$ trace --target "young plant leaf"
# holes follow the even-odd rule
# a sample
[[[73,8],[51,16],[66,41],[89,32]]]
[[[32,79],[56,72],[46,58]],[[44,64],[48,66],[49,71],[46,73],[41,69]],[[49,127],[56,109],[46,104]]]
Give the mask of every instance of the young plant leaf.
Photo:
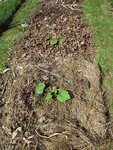
[[[52,99],[52,95],[50,91],[46,96],[45,99],[46,101],[50,101]]]
[[[52,45],[56,45],[58,43],[58,39],[54,38],[53,37],[50,41],[51,46]]]
[[[56,86],[53,86],[51,92],[54,92],[52,93],[57,94],[57,90],[58,91]]]
[[[35,92],[37,93],[35,94],[42,94],[46,85],[44,84],[46,83],[39,83],[36,88]]]
[[[63,43],[66,41],[66,38],[63,36],[59,36],[59,40],[62,44]]]
[[[64,102],[70,99],[71,99],[71,97],[67,91],[63,90],[59,90],[59,94],[57,96],[57,100],[61,102]]]

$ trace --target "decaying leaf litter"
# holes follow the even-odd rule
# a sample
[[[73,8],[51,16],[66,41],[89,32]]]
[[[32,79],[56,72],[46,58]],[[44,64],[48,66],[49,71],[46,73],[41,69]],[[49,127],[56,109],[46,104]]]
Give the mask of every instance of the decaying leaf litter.
[[[98,68],[98,66],[93,63],[95,54],[94,45],[92,39],[92,33],[90,28],[85,24],[83,13],[81,10],[81,1],[76,0],[46,0],[36,7],[37,9],[24,30],[24,37],[15,45],[15,49],[11,51],[9,56],[10,78],[8,81],[7,91],[4,98],[6,102],[5,106],[1,110],[1,141],[0,146],[2,149],[13,150],[21,150],[19,149],[28,150],[81,150],[107,150],[110,146],[110,139],[111,135],[110,128],[112,123],[109,118],[108,111],[106,105],[106,100],[104,96],[104,89],[101,80],[101,74]],[[35,89],[36,85],[41,82],[44,82],[49,85],[56,86],[69,91],[72,95],[72,99],[65,103],[61,103],[57,101],[46,102],[43,96],[38,97],[38,102],[36,106],[35,102],[36,100]],[[59,42],[55,45],[51,45],[49,40],[47,40],[47,36],[49,37],[55,38],[60,35],[63,36],[67,39],[64,43]]]

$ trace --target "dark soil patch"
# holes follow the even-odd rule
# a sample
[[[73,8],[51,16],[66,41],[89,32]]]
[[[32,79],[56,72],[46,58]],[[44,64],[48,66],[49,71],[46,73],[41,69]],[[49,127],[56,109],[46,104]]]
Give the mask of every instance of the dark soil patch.
[[[84,23],[83,13],[80,8],[81,1],[68,0],[50,0],[50,1],[46,1],[39,5],[32,19],[30,20],[28,28],[24,32],[24,37],[16,46],[16,51],[12,51],[10,54],[10,63],[11,75],[8,86],[6,96],[7,100],[4,108],[1,112],[1,141],[0,145],[2,149],[13,150],[90,150],[105,150],[109,149],[110,143],[109,139],[110,135],[109,129],[111,124],[106,115],[107,109],[105,105],[105,100],[103,97],[103,88],[100,82],[101,77],[100,72],[97,66],[93,64],[93,59],[95,55],[95,52],[93,48],[92,35],[90,28]],[[36,96],[35,95],[35,87],[39,82],[43,82],[60,87],[69,91],[73,94],[73,99],[65,103],[60,103],[56,101],[45,102],[43,96],[38,99],[38,104],[35,105]],[[53,37],[60,35],[66,36],[66,42],[63,44],[59,43],[55,46],[51,46],[49,41],[45,41],[45,37],[49,34]],[[22,131],[18,133],[16,137],[12,140],[12,134],[18,127],[22,127]]]

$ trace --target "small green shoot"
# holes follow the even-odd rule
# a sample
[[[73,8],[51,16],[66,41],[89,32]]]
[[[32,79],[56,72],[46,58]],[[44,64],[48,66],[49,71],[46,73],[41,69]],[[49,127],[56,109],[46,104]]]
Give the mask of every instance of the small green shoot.
[[[59,36],[59,40],[61,43],[65,43],[66,39],[64,36]]]
[[[56,45],[60,42],[63,43],[67,42],[66,41],[66,38],[64,36],[60,35],[55,38],[53,38],[49,35],[46,36],[46,41],[50,40],[50,45],[53,45],[51,46]]]
[[[57,94],[58,90],[56,86],[53,86],[51,92],[55,94]]]
[[[36,94],[40,94],[38,95],[43,94],[45,96],[45,100],[48,102],[52,100],[52,99],[56,100],[60,102],[65,102],[69,100],[70,98],[71,100],[71,97],[69,93],[68,92],[68,91],[60,89],[55,86],[49,88],[49,92],[48,93],[48,88],[45,89],[46,85],[45,83],[39,83],[36,88]]]
[[[56,45],[58,43],[58,39],[56,38],[52,38],[50,41],[51,46],[52,45]]]
[[[52,98],[53,97],[51,92],[50,92],[46,95],[45,99],[46,101],[50,101]]]
[[[39,83],[36,88],[35,92],[37,93],[35,94],[43,94],[45,87],[46,86],[45,83]]]
[[[68,92],[64,90],[59,89],[59,92],[57,96],[57,100],[61,102],[64,102],[70,99],[71,99],[71,98]]]

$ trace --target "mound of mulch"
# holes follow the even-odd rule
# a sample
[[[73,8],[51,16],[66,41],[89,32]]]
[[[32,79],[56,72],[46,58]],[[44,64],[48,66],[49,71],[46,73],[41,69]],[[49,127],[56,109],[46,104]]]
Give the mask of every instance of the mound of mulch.
[[[92,37],[92,33],[89,27],[85,23],[82,11],[81,10],[81,1],[77,0],[52,0],[48,1],[46,0],[38,6],[36,12],[29,22],[28,27],[24,31],[24,37],[15,46],[15,50],[10,52],[10,78],[8,82],[7,92],[5,97],[6,99],[6,105],[1,111],[1,126],[2,130],[0,130],[1,136],[1,141],[0,145],[2,149],[11,150],[84,150],[107,150],[110,146],[110,128],[111,124],[106,104],[106,100],[104,96],[104,89],[102,83],[102,78],[97,65],[93,64],[93,60],[95,55],[95,51],[93,47]],[[64,103],[53,100],[47,103],[44,99],[44,96],[36,97],[35,92],[35,87],[39,82],[44,82],[52,86],[56,86],[69,91],[72,95],[72,99]],[[66,42],[52,46],[49,40],[46,39],[48,35],[54,38],[60,35],[66,37]],[[21,128],[21,131],[13,138],[16,129]],[[37,104],[34,102],[38,100]]]

